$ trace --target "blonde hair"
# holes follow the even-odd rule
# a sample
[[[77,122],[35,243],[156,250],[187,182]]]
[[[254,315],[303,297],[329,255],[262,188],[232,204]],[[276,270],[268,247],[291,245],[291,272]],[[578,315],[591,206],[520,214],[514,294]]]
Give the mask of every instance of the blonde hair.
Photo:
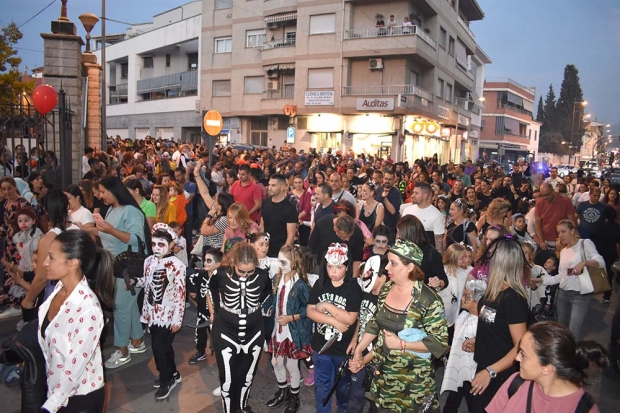
[[[164,222],[167,211],[170,206],[169,199],[168,188],[163,185],[155,185],[152,190],[159,190],[160,196],[160,201],[156,205],[156,222]]]
[[[242,230],[246,236],[248,231],[253,222],[250,218],[248,211],[245,205],[241,203],[236,202],[229,207],[227,212],[237,223]]]
[[[308,270],[305,265],[305,258],[300,246],[285,245],[281,248],[280,252],[290,260],[291,264],[291,270],[299,276],[299,278],[309,285],[307,274]],[[280,271],[277,276],[274,283],[274,292],[276,294],[281,278],[285,275]]]
[[[234,271],[234,267],[240,265],[251,264],[257,267],[259,262],[255,249],[249,244],[244,242],[239,242],[234,245],[224,256],[220,264],[224,267],[228,267],[231,273]]]
[[[443,263],[446,269],[446,274],[452,276],[456,276],[457,269],[459,268],[458,263],[460,256],[466,251],[466,247],[458,243],[454,243],[449,246],[445,251],[443,257]]]
[[[487,209],[486,215],[493,220],[503,220],[507,212],[511,210],[511,206],[510,202],[502,198],[496,198],[492,200]]]
[[[488,287],[484,297],[491,302],[497,300],[505,282],[515,291],[529,302],[529,298],[523,284],[524,270],[527,266],[521,245],[516,239],[499,239],[493,243],[495,247],[489,262]]]

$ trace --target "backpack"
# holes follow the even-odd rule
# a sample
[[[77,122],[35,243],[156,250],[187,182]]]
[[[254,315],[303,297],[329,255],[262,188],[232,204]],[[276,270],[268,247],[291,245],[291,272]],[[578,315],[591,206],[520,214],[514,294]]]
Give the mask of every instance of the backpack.
[[[591,395],[585,391],[581,398],[575,410],[575,413],[588,413],[592,408],[595,404],[595,402]],[[508,391],[508,395],[509,399],[514,395],[525,381],[518,373],[512,381],[509,386]],[[530,413],[531,409],[531,402],[534,382],[531,382],[529,388],[528,392],[527,413]]]

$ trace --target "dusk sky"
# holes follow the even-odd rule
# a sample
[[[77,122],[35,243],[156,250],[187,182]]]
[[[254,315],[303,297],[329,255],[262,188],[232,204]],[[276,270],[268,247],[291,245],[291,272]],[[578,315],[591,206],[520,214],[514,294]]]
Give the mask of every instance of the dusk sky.
[[[524,85],[537,87],[537,96],[546,94],[551,82],[558,97],[565,64],[574,64],[578,68],[585,99],[589,102],[586,112],[604,122],[620,126],[620,105],[616,102],[620,92],[620,0],[527,0],[514,1],[500,0],[478,0],[486,15],[484,20],[472,23],[471,27],[479,44],[494,62],[486,67],[486,79],[491,80],[510,78]],[[50,21],[59,17],[61,0],[57,0],[54,4],[21,28],[25,36],[18,44],[18,51],[26,66],[33,68],[43,64],[43,41],[39,34],[50,30]],[[175,0],[107,0],[107,17],[132,23],[152,21],[152,16],[187,2]],[[21,25],[53,0],[0,0],[0,25],[6,25],[12,20]],[[80,34],[85,34],[77,16],[85,11],[101,15],[101,0],[68,0],[69,19],[76,23]],[[126,26],[117,23],[107,22],[107,33],[121,33]],[[101,26],[99,22],[92,34],[99,34]],[[620,130],[613,129],[612,134],[620,136]]]

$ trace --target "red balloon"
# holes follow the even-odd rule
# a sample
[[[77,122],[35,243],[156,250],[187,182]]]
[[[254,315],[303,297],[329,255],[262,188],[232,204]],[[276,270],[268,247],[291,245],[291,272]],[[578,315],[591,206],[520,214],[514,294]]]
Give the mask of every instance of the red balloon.
[[[58,101],[58,94],[54,88],[48,84],[44,84],[35,88],[32,96],[34,105],[37,110],[44,116],[55,108]]]

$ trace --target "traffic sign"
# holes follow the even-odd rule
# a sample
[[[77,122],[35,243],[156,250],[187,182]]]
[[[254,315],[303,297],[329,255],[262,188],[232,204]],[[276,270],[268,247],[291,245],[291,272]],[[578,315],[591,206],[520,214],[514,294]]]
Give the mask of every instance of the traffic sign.
[[[294,142],[295,136],[295,127],[291,126],[290,125],[287,129],[287,143],[291,143],[292,144],[296,142]]]
[[[212,136],[218,136],[223,128],[223,119],[221,115],[218,111],[214,110],[210,110],[206,112],[203,118],[203,128],[206,133]]]

